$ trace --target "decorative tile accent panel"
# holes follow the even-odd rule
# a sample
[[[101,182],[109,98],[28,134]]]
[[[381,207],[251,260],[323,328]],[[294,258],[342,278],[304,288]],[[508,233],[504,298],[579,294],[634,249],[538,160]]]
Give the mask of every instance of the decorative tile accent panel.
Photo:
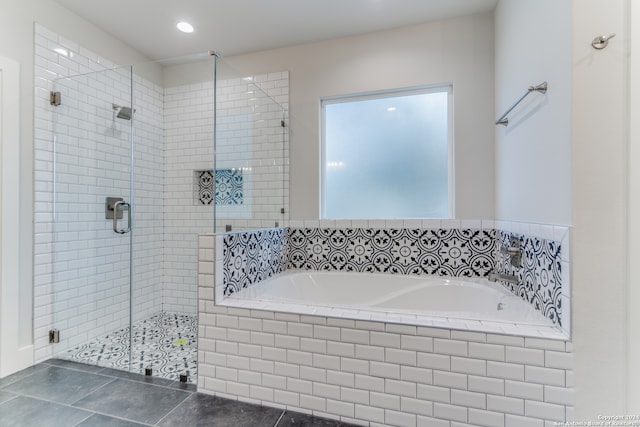
[[[285,228],[275,228],[271,229],[226,234],[224,238],[223,251],[224,267],[223,276],[224,295],[226,296],[286,270],[287,260],[287,233]]]
[[[288,237],[290,254],[287,269],[298,269],[365,272],[377,272],[399,274],[425,274],[464,277],[486,277],[494,266],[495,231],[475,229],[427,229],[319,228],[290,228]]]
[[[237,169],[219,169],[214,171],[212,170],[196,171],[196,194],[197,204],[202,205],[212,205],[215,196],[215,204],[219,206],[222,205],[239,205],[243,204],[243,175],[241,170]]]
[[[195,171],[195,179],[196,183],[195,187],[196,199],[196,204],[203,205],[211,205],[214,199],[214,171],[210,170],[204,171]]]
[[[498,230],[497,235],[496,268],[498,272],[514,275],[520,279],[518,284],[502,282],[504,286],[528,302],[537,310],[556,324],[562,327],[562,277],[561,246],[559,242],[547,239],[523,235],[518,235]],[[510,256],[504,253],[500,249],[510,246],[512,237],[519,239],[519,244],[522,249],[522,267],[516,267],[510,264]]]
[[[243,175],[241,170],[237,169],[219,169],[215,171],[215,201],[216,205],[236,205],[243,204]]]
[[[494,268],[495,230],[455,229],[342,229],[314,228],[292,229],[279,228],[224,235],[224,295],[229,295],[257,282],[289,269],[390,273],[395,274],[426,274],[462,277],[485,277]]]

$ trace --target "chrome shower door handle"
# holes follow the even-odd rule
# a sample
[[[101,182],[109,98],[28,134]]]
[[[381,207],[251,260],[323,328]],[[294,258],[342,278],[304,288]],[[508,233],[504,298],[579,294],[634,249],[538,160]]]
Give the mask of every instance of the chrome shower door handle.
[[[131,232],[131,207],[129,203],[122,201],[116,201],[113,206],[114,213],[113,218],[113,232],[120,234],[125,234]],[[117,214],[119,207],[122,211],[127,210],[127,227],[123,229],[119,229],[117,224],[118,218]]]

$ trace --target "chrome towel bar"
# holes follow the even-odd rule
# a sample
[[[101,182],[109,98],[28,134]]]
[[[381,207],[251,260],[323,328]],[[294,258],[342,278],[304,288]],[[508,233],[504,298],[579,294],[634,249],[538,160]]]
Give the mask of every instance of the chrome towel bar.
[[[547,90],[547,83],[546,81],[536,86],[530,86],[523,94],[520,98],[509,107],[505,113],[500,116],[495,122],[496,125],[502,125],[506,127],[509,122],[507,117],[512,110],[521,102],[532,92],[539,92],[544,94]]]

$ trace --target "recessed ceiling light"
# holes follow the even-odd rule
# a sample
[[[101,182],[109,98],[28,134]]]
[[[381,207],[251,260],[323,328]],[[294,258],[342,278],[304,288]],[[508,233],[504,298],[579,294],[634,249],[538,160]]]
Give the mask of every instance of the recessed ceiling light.
[[[190,24],[187,22],[181,21],[183,22],[179,22],[176,26],[179,30],[186,33],[190,33],[194,32],[194,27]]]
[[[397,108],[395,107],[389,107],[388,106],[387,111],[392,112],[392,111],[396,111]]]

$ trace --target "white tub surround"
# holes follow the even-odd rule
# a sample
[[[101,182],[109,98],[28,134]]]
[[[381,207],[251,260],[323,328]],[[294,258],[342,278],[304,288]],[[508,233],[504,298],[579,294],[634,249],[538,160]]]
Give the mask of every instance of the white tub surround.
[[[228,300],[255,299],[267,302],[276,302],[350,308],[354,306],[372,310],[407,313],[432,313],[436,315],[493,321],[509,321],[533,324],[550,324],[550,322],[502,286],[482,279],[462,279],[428,276],[385,275],[381,274],[303,271],[292,271],[268,279],[229,296]]]
[[[218,305],[240,308],[273,310],[308,315],[323,315],[355,320],[371,320],[418,326],[453,328],[461,330],[510,334],[563,340],[566,336],[547,318],[521,298],[499,284],[476,278],[452,278],[433,276],[416,276],[383,274],[304,271],[289,271],[255,284],[225,298]]]
[[[319,223],[292,227],[231,233],[219,237],[220,252],[217,268],[221,273],[216,283],[217,301],[284,271],[298,270],[379,273],[400,276],[427,276],[432,275],[449,277],[486,278],[493,271],[513,277],[518,283],[499,282],[548,319],[563,332],[542,335],[549,338],[565,338],[570,335],[569,314],[563,317],[563,308],[568,306],[569,271],[568,258],[561,248],[568,248],[568,229],[564,227],[502,223],[498,230],[493,221],[435,221],[426,228],[406,227],[402,221],[372,221],[354,224],[350,221],[333,221],[323,228]],[[512,265],[510,256],[502,252],[509,246],[516,246],[521,253],[521,263]],[[496,330],[479,329],[475,323],[471,330],[492,331]],[[263,308],[250,302],[243,302],[254,308]],[[363,297],[368,290],[364,288],[359,291]],[[444,327],[459,327],[454,324],[448,324]],[[393,292],[394,284],[390,284],[389,291]],[[514,331],[497,330],[508,334]],[[238,305],[238,300],[229,303]]]
[[[284,408],[369,426],[460,426],[464,424],[501,427],[544,426],[573,420],[573,386],[571,342],[491,333],[473,332],[451,328],[403,325],[393,321],[377,321],[341,318],[330,314],[305,315],[284,312],[274,308],[253,309],[219,306],[214,303],[215,235],[200,236],[199,289],[199,391],[265,405]]]

